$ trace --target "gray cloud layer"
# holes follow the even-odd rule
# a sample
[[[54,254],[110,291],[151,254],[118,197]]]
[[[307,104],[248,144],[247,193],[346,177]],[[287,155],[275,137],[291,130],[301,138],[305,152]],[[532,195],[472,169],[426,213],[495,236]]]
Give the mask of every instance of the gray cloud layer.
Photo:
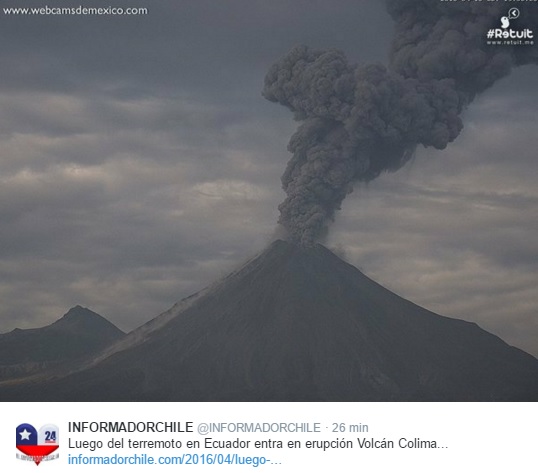
[[[352,63],[388,62],[392,22],[379,1],[272,1],[229,1],[146,2],[151,15],[144,18],[0,18],[1,51],[2,75],[0,82],[0,331],[49,324],[76,304],[87,305],[128,331],[224,274],[271,239],[282,195],[280,177],[288,159],[286,143],[295,126],[288,115],[259,96],[269,66],[297,43],[342,49]],[[441,314],[472,319],[509,341],[538,355],[537,287],[535,162],[537,97],[535,68],[526,67],[494,86],[471,106],[465,115],[466,127],[458,140],[443,151],[423,150],[398,174],[385,175],[348,197],[328,243],[345,249],[348,259],[396,292]]]

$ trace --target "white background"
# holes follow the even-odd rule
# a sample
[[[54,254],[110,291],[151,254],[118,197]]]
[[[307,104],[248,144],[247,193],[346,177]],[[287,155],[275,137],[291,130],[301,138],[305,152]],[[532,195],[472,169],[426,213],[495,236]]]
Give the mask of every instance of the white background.
[[[257,470],[283,472],[318,471],[356,472],[360,471],[459,472],[483,471],[492,472],[536,472],[536,458],[538,411],[536,403],[135,403],[4,403],[0,436],[1,454],[0,465],[5,472],[40,471],[68,472],[77,471],[152,471],[244,471]],[[185,448],[179,450],[137,449],[109,450],[105,447],[94,452],[69,448],[69,440],[101,440],[105,443],[112,438],[147,440],[198,440],[204,445],[204,437],[196,432],[196,425],[202,422],[304,422],[321,424],[321,433],[276,434],[272,433],[213,433],[205,436],[218,440],[251,440],[283,440],[284,449],[206,450],[202,448],[191,451]],[[150,454],[156,458],[161,455],[175,456],[186,453],[237,453],[242,456],[264,456],[274,462],[256,467],[249,465],[168,465],[135,465],[123,466],[67,465],[67,455]],[[29,423],[38,429],[46,423],[56,424],[60,431],[60,459],[36,465],[16,459],[15,430],[20,423]],[[139,421],[194,422],[194,433],[153,433],[104,433],[68,433],[68,421]],[[353,449],[335,449],[324,451],[304,448],[305,440],[333,440],[338,439],[353,440]],[[436,440],[439,449],[399,449],[399,438]],[[394,440],[395,449],[360,449],[356,437]],[[350,425],[367,424],[370,430],[367,434],[332,432],[334,423]],[[303,448],[298,450],[287,449],[286,442],[293,439],[301,441]]]

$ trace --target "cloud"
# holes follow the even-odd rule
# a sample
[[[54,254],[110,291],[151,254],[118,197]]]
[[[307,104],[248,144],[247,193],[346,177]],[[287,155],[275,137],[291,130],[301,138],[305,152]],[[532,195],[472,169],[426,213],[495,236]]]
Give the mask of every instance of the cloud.
[[[536,104],[536,96],[526,94],[524,102],[518,93],[502,96],[502,84],[471,106],[467,112],[467,126],[460,140],[439,153],[424,149],[418,151],[414,161],[398,173],[386,174],[376,181],[355,191],[346,202],[331,242],[344,245],[348,260],[360,267],[371,277],[402,296],[439,314],[473,321],[507,341],[534,354],[538,354],[538,336],[536,319],[538,272],[536,235],[538,231],[538,197],[533,172],[538,139],[533,131],[536,121],[529,113]],[[510,119],[505,120],[505,109]]]
[[[128,331],[222,276],[262,248],[272,236],[281,199],[280,176],[289,157],[285,146],[295,126],[288,113],[262,99],[260,92],[268,66],[296,43],[341,48],[353,62],[386,62],[392,25],[381,2],[348,0],[326,1],[189,0],[178,2],[165,0],[151,3],[151,16],[136,19],[2,18],[0,41],[10,46],[0,53],[3,69],[0,94],[0,332],[50,324],[77,303],[92,308]],[[440,152],[421,150],[399,174],[389,174],[348,196],[330,243],[341,244],[350,260],[389,288],[446,316],[472,317],[502,337],[536,354],[538,332],[534,315],[538,304],[530,288],[536,287],[535,167],[537,94],[535,68],[524,67],[480,97],[466,113],[466,127],[457,142]]]

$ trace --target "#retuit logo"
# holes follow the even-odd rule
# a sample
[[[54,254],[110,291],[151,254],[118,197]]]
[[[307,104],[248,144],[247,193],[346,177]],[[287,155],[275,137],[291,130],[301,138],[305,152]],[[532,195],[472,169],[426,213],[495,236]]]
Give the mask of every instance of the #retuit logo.
[[[533,45],[534,43],[533,39],[534,35],[533,30],[528,28],[522,29],[516,29],[512,28],[513,20],[517,20],[520,16],[520,12],[518,8],[510,8],[506,16],[502,16],[500,19],[501,24],[501,28],[493,28],[489,29],[486,36],[488,40],[505,40],[503,41],[494,41],[490,44],[497,44],[518,45],[522,44],[529,45]]]

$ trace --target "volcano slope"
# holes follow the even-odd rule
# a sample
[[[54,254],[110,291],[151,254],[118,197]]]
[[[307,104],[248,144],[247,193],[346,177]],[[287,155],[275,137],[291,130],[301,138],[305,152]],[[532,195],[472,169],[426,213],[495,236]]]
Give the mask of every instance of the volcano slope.
[[[398,296],[379,285],[320,245],[305,249],[279,240],[241,268],[191,300],[160,324],[152,321],[126,337],[116,349],[79,372],[35,386],[20,386],[14,390],[0,392],[0,399],[70,401],[493,401],[538,400],[538,360],[469,322],[439,316]]]

